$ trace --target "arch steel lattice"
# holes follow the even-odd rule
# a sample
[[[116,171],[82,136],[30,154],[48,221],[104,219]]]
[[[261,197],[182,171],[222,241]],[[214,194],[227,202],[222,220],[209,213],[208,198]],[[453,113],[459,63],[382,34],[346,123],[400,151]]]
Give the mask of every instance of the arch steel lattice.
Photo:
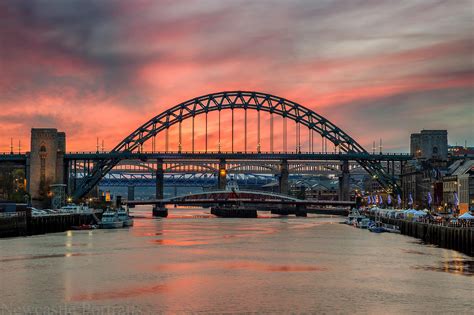
[[[229,91],[210,94],[194,98],[179,104],[157,115],[141,126],[117,145],[111,152],[139,152],[144,143],[162,131],[189,118],[215,111],[231,109],[247,109],[266,112],[284,117],[303,125],[316,132],[331,142],[343,152],[369,154],[366,150],[347,134],[331,122],[310,109],[284,98],[264,93],[243,91]],[[100,180],[106,174],[122,159],[114,158],[109,160],[97,162],[90,175],[83,179],[74,193],[74,197],[78,199],[86,195]],[[399,190],[390,175],[386,172],[378,161],[368,160],[358,160],[356,161],[384,187]]]

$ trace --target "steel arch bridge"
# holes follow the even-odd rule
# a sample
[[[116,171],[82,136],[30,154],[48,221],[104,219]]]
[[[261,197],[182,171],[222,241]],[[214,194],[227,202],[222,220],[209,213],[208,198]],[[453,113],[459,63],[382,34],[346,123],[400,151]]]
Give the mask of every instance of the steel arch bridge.
[[[195,117],[204,114],[215,111],[229,110],[240,109],[257,111],[259,115],[258,123],[260,127],[260,111],[265,112],[283,117],[286,129],[286,120],[290,119],[298,125],[306,126],[310,130],[316,132],[329,141],[341,152],[352,153],[369,154],[365,149],[346,133],[330,121],[313,111],[301,105],[281,97],[264,93],[248,91],[225,91],[206,95],[194,98],[179,104],[157,115],[138,128],[115,147],[110,153],[124,153],[141,152],[144,143],[151,139],[161,132],[176,124],[180,124],[184,121]],[[99,161],[95,164],[91,173],[80,182],[73,195],[76,200],[84,196],[97,185],[101,178],[121,161],[120,154],[110,159]],[[399,187],[393,179],[384,169],[379,161],[368,159],[358,159],[357,162],[385,188],[399,191]],[[194,150],[194,122],[193,124],[193,152]],[[181,127],[180,129],[180,146],[181,144]],[[272,122],[270,127],[274,128]]]

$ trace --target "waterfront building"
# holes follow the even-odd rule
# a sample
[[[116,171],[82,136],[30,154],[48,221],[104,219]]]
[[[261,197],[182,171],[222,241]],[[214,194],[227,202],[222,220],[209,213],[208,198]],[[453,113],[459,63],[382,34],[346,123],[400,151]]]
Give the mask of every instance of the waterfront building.
[[[337,180],[332,182],[316,183],[306,188],[305,195],[305,199],[314,200],[338,200],[339,197],[338,184]]]
[[[474,156],[474,147],[462,146],[454,145],[456,146],[448,146],[448,153],[450,157],[470,156]]]
[[[362,190],[366,191],[369,194],[380,192],[385,190],[384,189],[380,183],[374,178],[370,176],[365,176],[363,179]]]
[[[448,175],[444,177],[443,178],[443,203],[444,203],[443,207],[445,211],[448,211],[448,209],[452,209],[455,207],[454,194],[457,193],[457,187],[458,185],[456,176]]]
[[[315,176],[308,178],[303,178],[293,183],[290,188],[290,194],[294,196],[301,197],[305,199],[332,200],[338,200],[339,196],[339,191],[338,180],[336,179],[324,176]]]
[[[419,133],[411,134],[410,141],[410,152],[416,158],[408,162],[403,166],[401,174],[401,183],[405,206],[408,206],[408,196],[412,195],[413,201],[413,207],[423,208],[430,206],[428,203],[428,195],[431,194],[432,200],[431,206],[438,206],[442,205],[443,199],[443,176],[447,173],[448,157],[447,130],[423,130]]]
[[[456,193],[459,203],[459,211],[461,214],[470,210],[474,210],[474,160],[465,159],[456,161],[449,166],[448,173],[443,178],[443,199],[445,208],[454,208],[456,205],[455,195]]]

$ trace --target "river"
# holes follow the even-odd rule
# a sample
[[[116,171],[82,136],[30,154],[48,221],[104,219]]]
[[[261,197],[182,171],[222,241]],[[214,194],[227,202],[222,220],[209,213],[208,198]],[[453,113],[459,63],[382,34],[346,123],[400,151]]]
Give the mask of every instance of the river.
[[[458,252],[421,244],[416,239],[396,234],[376,234],[341,224],[342,217],[310,215],[306,218],[287,217],[283,218],[263,214],[257,219],[224,219],[212,217],[205,209],[186,210],[170,209],[170,216],[165,219],[152,219],[149,208],[141,207],[134,209],[135,225],[130,229],[77,231],[0,240],[0,282],[1,292],[0,313],[50,312],[63,313],[196,313],[250,312],[263,313],[360,313],[405,314],[411,312],[467,313],[473,310],[474,271],[473,259]]]

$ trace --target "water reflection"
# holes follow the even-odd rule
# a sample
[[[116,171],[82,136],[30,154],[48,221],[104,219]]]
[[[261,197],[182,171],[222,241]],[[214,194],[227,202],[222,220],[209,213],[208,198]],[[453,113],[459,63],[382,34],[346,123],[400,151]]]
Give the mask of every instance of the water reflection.
[[[96,300],[117,299],[130,298],[139,296],[147,294],[154,294],[163,292],[167,289],[167,285],[158,284],[160,285],[145,286],[129,288],[121,288],[113,291],[103,292],[93,292],[72,296],[69,301],[92,301]]]
[[[159,265],[153,269],[160,272],[192,272],[201,270],[245,270],[254,271],[277,272],[302,272],[323,271],[327,271],[328,269],[324,267],[312,265],[292,264],[272,264],[253,261],[235,261],[231,262],[223,260],[223,261],[187,262],[185,263],[165,264]]]
[[[255,262],[247,261],[238,262],[227,264],[226,263],[225,268],[230,269],[244,269],[257,271],[280,272],[294,272],[325,271],[328,269],[323,267],[318,266],[304,265],[281,265],[267,264]]]
[[[208,244],[208,243],[203,241],[189,240],[184,240],[164,239],[159,239],[157,240],[151,240],[152,243],[160,245],[171,246],[188,246],[201,245]]]
[[[71,257],[86,256],[97,255],[97,253],[64,253],[60,254],[39,255],[37,255],[19,256],[0,259],[0,262],[9,262],[16,261],[33,260],[43,259],[56,258]]]
[[[443,261],[434,266],[413,266],[414,269],[430,271],[444,272],[459,275],[470,276],[474,276],[474,261],[470,260],[463,260],[458,260]]]
[[[409,249],[402,249],[402,252],[405,253],[409,254],[424,255],[430,255],[430,254],[426,252],[420,251]]]

